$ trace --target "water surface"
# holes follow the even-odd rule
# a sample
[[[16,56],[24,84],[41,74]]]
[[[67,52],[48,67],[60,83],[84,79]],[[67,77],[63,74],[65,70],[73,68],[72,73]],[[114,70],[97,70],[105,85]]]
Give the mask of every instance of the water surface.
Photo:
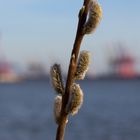
[[[65,140],[130,140],[140,140],[140,81],[138,80],[86,80],[80,83],[82,89],[84,93],[84,103],[81,109],[77,115],[69,118],[69,122],[66,131]],[[55,95],[49,81],[29,81],[15,84],[0,84],[0,140],[55,140],[56,126],[53,116],[53,103]]]

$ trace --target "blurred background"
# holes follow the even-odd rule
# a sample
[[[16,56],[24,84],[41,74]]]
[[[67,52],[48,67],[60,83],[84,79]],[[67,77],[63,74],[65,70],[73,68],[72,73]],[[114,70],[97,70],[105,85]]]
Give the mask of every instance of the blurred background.
[[[61,64],[64,77],[66,77],[69,63],[70,56],[75,36],[77,26],[79,9],[81,8],[83,1],[67,0],[58,1],[54,0],[0,0],[0,113],[0,140],[50,140],[55,139],[55,135],[57,126],[54,121],[53,114],[53,104],[55,95],[51,85],[49,73],[51,65],[55,63]],[[70,117],[65,136],[67,140],[83,140],[87,139],[104,140],[140,140],[140,134],[140,53],[140,21],[139,10],[140,2],[137,0],[133,1],[127,0],[107,1],[99,0],[103,10],[103,18],[99,26],[94,34],[85,37],[82,43],[81,50],[88,50],[91,54],[91,62],[87,76],[85,80],[80,82],[81,87],[84,93],[84,103],[78,115],[74,117]]]

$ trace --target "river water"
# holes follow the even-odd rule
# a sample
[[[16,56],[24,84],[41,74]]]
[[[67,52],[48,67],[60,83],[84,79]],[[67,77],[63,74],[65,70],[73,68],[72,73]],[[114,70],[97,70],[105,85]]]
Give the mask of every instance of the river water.
[[[140,80],[86,80],[80,83],[81,87],[84,93],[84,103],[78,114],[78,115],[69,118],[69,122],[66,129],[65,140],[140,140]],[[13,84],[0,84],[0,140],[55,140],[55,137],[57,125],[55,124],[53,116],[53,104],[55,95],[53,90],[49,81],[29,81]]]

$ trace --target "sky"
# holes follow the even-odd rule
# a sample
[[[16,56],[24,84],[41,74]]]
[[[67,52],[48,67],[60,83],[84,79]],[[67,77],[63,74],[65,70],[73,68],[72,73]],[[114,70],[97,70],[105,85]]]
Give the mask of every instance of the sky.
[[[84,0],[63,0],[59,1],[53,0],[0,0],[0,35],[1,33],[0,42],[0,55],[4,57],[9,61],[23,65],[24,65],[30,62],[41,62],[45,64],[49,70],[49,66],[56,62],[61,63],[64,70],[68,70],[67,69],[74,40],[77,26],[79,9],[80,9]],[[86,36],[85,37],[82,43],[81,50],[87,50],[91,52],[91,67],[90,71],[106,71],[106,57],[109,55],[108,46],[113,46],[112,44],[120,43],[120,42],[126,46],[129,52],[136,56],[134,57],[140,58],[140,38],[139,40],[140,32],[140,0],[135,0],[99,0],[100,5],[102,6],[103,12],[103,17],[101,22],[94,34]]]

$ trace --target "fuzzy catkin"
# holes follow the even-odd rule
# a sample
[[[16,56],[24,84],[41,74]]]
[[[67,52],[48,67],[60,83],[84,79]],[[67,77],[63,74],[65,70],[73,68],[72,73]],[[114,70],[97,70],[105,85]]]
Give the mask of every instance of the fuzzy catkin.
[[[60,116],[62,104],[62,96],[58,96],[60,95],[56,96],[54,104],[54,117],[57,124],[59,124]]]
[[[75,80],[83,80],[87,71],[88,71],[88,69],[90,61],[90,53],[89,52],[84,50],[85,51],[81,51],[80,54],[77,67],[75,75]]]
[[[51,72],[50,70],[52,80],[52,84],[55,90],[58,94],[64,94],[64,85],[62,80],[61,69],[60,65],[56,64],[54,64],[51,68]]]
[[[66,112],[71,114],[72,115],[76,115],[74,114],[78,113],[78,111],[80,108],[83,102],[83,93],[79,85],[74,83],[72,86],[71,90],[71,94],[66,108]]]
[[[91,34],[96,28],[100,21],[102,17],[102,9],[100,5],[99,5],[97,1],[93,0],[90,0],[89,5],[89,15],[87,21],[84,26],[83,30],[83,34]]]

